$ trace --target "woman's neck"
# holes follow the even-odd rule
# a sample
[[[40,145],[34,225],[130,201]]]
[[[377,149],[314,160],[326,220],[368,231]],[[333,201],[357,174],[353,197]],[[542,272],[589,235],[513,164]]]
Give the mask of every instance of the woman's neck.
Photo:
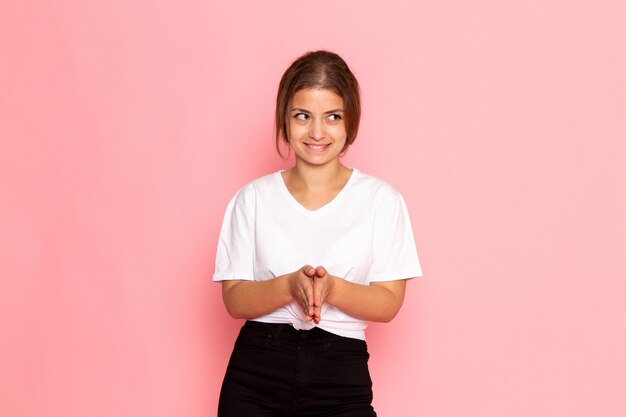
[[[309,191],[317,191],[341,188],[346,184],[351,174],[351,170],[342,164],[338,160],[334,163],[329,163],[322,165],[314,165],[308,164],[302,161],[296,160],[296,164],[286,172],[286,179],[290,184],[290,188]]]

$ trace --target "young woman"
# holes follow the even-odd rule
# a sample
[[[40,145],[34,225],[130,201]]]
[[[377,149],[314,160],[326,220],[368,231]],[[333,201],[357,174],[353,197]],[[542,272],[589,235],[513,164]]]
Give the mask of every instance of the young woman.
[[[219,239],[214,280],[222,282],[224,304],[232,317],[247,319],[236,341],[221,390],[218,417],[305,416],[365,417],[375,416],[364,331],[369,321],[387,322],[394,318],[403,303],[406,279],[419,276],[421,272],[407,209],[401,195],[385,182],[342,164],[341,158],[356,137],[360,119],[360,95],[357,80],[341,57],[327,50],[306,53],[291,64],[280,81],[276,106],[276,145],[279,152],[283,140],[295,154],[295,165],[287,170],[274,173],[250,182],[235,195],[228,205]]]

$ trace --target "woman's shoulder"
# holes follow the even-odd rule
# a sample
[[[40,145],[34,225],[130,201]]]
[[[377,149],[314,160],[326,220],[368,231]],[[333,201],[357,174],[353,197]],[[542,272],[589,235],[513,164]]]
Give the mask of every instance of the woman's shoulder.
[[[253,201],[257,194],[274,190],[277,188],[278,180],[280,176],[280,171],[276,171],[257,178],[256,178],[248,182],[239,189],[235,194],[233,198],[235,200]]]
[[[254,179],[245,184],[240,190],[247,190],[251,189],[256,190],[261,190],[269,187],[272,188],[276,186],[277,179],[280,175],[280,171],[277,171],[270,173]]]
[[[354,184],[354,188],[360,192],[366,194],[367,196],[375,201],[382,201],[399,196],[400,194],[393,186],[384,180],[372,175],[363,172],[353,167],[354,172],[356,175]]]

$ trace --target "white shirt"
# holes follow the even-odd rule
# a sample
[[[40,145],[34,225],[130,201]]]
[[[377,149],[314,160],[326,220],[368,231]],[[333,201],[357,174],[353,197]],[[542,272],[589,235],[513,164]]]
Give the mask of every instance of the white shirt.
[[[324,266],[331,275],[359,284],[412,278],[422,276],[407,208],[401,195],[387,183],[354,169],[350,179],[334,199],[317,210],[307,210],[290,194],[279,171],[248,183],[232,198],[227,207],[218,243],[214,281],[231,280],[251,280],[262,281],[299,270],[305,265]],[[320,328],[338,335],[364,340],[367,322],[353,317],[326,303],[322,308]],[[297,302],[293,302],[254,320],[271,323],[287,323],[298,329],[312,329],[316,324],[305,321],[305,315]]]

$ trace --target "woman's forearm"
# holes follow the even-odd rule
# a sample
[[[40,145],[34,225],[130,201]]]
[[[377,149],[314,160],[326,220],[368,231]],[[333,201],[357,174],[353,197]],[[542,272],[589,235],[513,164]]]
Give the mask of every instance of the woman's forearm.
[[[222,285],[222,291],[224,302],[229,313],[232,317],[249,319],[258,318],[294,301],[297,301],[305,316],[306,321],[312,320],[314,312],[313,283],[312,279],[316,270],[307,264],[297,271],[276,277],[272,279],[261,281],[244,281],[240,280],[224,281]]]
[[[389,322],[395,317],[403,303],[405,290],[406,280],[400,280],[381,283],[373,283],[369,285],[363,285],[354,283],[329,275],[321,279],[328,278],[332,280],[332,288],[325,301],[346,313],[362,320],[377,322]]]
[[[323,268],[318,268],[318,275],[315,279],[315,285],[311,279],[315,274],[315,269],[306,266],[296,272],[279,276],[270,280],[258,281],[230,280],[222,282],[222,295],[227,310],[232,317],[242,319],[254,319],[270,313],[275,310],[296,300],[305,313],[306,319],[319,322],[322,303],[331,304],[344,312],[361,320],[379,322],[389,322],[396,316],[404,300],[406,280],[378,282],[367,285],[353,283],[326,273]]]
[[[284,305],[291,303],[294,299],[290,292],[289,273],[269,280],[261,281],[224,281],[222,284],[222,294],[224,302],[228,312],[233,318],[246,319],[251,319],[259,317],[269,313]]]

